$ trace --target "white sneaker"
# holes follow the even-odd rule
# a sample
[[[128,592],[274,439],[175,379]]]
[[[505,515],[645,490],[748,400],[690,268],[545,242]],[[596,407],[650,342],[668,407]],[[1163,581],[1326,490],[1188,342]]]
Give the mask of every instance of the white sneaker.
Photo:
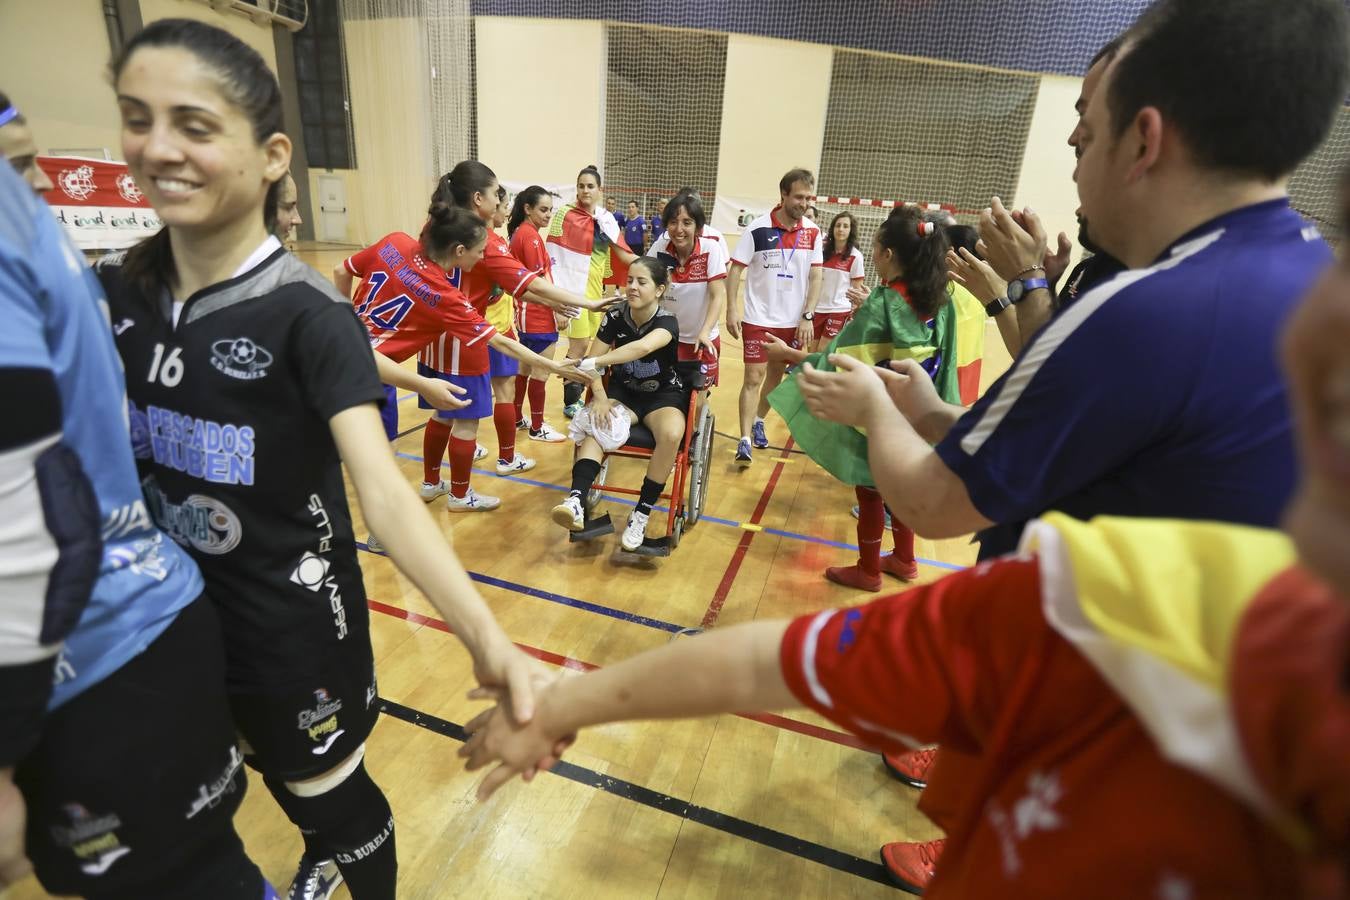
[[[522,419],[517,420],[516,425],[517,430],[529,430],[529,419],[525,418],[520,418]]]
[[[470,486],[464,498],[458,498],[452,495],[447,496],[447,507],[452,512],[470,512],[487,511],[497,508],[501,503],[500,498],[483,495],[478,495]]]
[[[551,515],[554,522],[574,532],[581,531],[584,526],[584,512],[580,497],[569,494],[564,500],[553,508]]]
[[[635,510],[630,515],[625,529],[621,537],[621,545],[625,551],[634,551],[643,544],[646,534],[646,529],[649,519],[649,514],[644,514]]]
[[[512,461],[507,463],[502,462],[499,458],[496,464],[496,470],[499,475],[508,475],[522,473],[533,469],[537,464],[535,460],[528,458],[516,453]]]
[[[424,482],[420,487],[419,493],[424,502],[429,503],[438,497],[450,493],[450,484],[444,480],[440,480],[437,484],[429,484]]]
[[[370,552],[379,553],[386,553],[386,550],[380,541],[373,534],[369,534],[366,543],[367,548]]]
[[[476,444],[476,447],[473,459],[476,462],[481,460],[488,456],[489,450],[481,444]]]
[[[344,880],[334,860],[312,860],[308,856],[304,856],[287,894],[288,900],[328,900]]]
[[[567,441],[567,436],[553,429],[546,421],[538,431],[531,429],[528,436],[532,440],[549,443],[555,443]]]

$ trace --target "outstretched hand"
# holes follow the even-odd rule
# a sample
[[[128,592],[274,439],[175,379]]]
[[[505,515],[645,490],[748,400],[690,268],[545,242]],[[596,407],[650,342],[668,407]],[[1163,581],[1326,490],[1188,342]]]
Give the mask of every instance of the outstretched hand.
[[[1014,280],[1032,270],[1043,268],[1047,247],[1047,237],[1038,215],[1029,208],[1017,211],[1008,211],[997,196],[991,199],[991,206],[981,213],[978,227],[980,240],[978,247],[990,266],[1005,282]]]
[[[466,408],[471,404],[468,399],[459,399],[467,393],[466,389],[439,378],[423,378],[417,393],[435,409],[444,410],[456,410]]]
[[[496,763],[496,767],[484,778],[476,793],[478,801],[485,801],[501,787],[517,776],[529,783],[539,771],[547,770],[557,763],[565,751],[575,740],[575,735],[550,735],[539,716],[524,723],[512,710],[510,700],[497,690],[481,688],[470,693],[470,699],[495,699],[499,704],[479,714],[464,727],[470,738],[458,751],[458,756],[466,760],[466,770],[475,771]],[[546,690],[541,697],[542,702],[548,703]]]
[[[539,661],[527,655],[503,636],[489,645],[474,658],[474,674],[481,688],[496,691],[495,695],[507,700],[515,718],[521,723],[527,722],[534,717],[537,694],[557,679],[557,674]]]

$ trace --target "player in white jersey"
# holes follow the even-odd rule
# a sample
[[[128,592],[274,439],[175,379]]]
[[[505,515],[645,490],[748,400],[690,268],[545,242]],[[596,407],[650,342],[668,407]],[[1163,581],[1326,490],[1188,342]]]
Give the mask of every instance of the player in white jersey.
[[[735,462],[745,467],[752,462],[751,447],[768,447],[763,418],[769,409],[767,398],[783,377],[786,364],[768,359],[763,346],[771,334],[796,348],[807,346],[814,340],[814,317],[823,279],[822,235],[817,225],[805,215],[814,191],[814,176],[806,169],[792,169],[779,181],[781,203],[768,213],[753,220],[740,237],[729,271],[727,329],[731,337],[743,339],[744,377],[739,403],[740,435]],[[743,272],[746,282],[743,308],[737,292]]]

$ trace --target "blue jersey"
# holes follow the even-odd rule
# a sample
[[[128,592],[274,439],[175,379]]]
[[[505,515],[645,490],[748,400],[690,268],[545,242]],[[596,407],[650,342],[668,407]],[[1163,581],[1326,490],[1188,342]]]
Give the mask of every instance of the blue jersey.
[[[646,226],[646,221],[644,217],[638,216],[626,220],[623,226],[625,242],[633,253],[641,255],[646,244],[644,231]]]
[[[1285,320],[1333,257],[1322,237],[1281,199],[1234,210],[1182,236],[1152,267],[1124,272],[1086,292],[1039,331],[1010,370],[959,420],[936,451],[963,482],[976,509],[996,523],[1019,523],[1053,509],[1084,519],[1101,514],[1211,520],[1274,528],[1294,488],[1296,468],[1289,404],[1275,345]],[[1001,540],[982,543],[983,558],[1014,550],[1016,535],[1000,528]]]
[[[109,329],[108,308],[99,285],[46,206],[7,165],[0,165],[0,303],[5,325],[0,330],[0,366],[50,369],[61,393],[63,440],[76,453],[97,495],[104,545],[99,577],[88,604],[59,657],[50,708],[61,705],[108,676],[145,649],[204,588],[199,571],[183,551],[153,526],[142,496],[132,452],[123,370]]]

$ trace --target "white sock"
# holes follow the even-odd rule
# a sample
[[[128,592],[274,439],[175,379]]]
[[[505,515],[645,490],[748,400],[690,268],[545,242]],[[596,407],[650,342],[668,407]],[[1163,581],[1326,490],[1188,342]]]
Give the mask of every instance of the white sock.
[[[754,424],[764,424],[765,421],[763,417],[756,416],[754,420]]]

